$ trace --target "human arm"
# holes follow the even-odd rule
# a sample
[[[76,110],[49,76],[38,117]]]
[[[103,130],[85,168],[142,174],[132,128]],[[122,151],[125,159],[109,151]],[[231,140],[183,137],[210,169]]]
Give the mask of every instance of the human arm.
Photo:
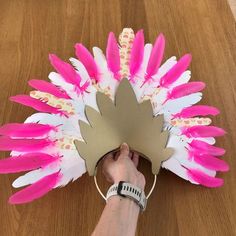
[[[98,223],[92,235],[93,236],[109,236],[124,235],[131,236],[135,235],[138,217],[139,216],[140,208],[133,200],[128,198],[124,198],[120,196],[111,196],[108,200]],[[130,152],[127,144],[122,144],[120,148],[120,152],[115,156],[110,154],[104,159],[103,164],[103,172],[107,180],[112,183],[118,183],[122,181],[128,182],[142,189],[143,190],[145,186],[145,179],[142,173],[137,170],[137,167],[139,158],[138,154]]]

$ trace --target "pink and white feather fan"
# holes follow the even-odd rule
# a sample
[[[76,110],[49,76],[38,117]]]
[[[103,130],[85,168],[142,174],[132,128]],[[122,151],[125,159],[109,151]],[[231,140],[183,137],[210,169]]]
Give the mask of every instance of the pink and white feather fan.
[[[29,85],[35,89],[28,95],[15,95],[9,100],[34,108],[37,112],[26,119],[23,124],[17,123],[7,124],[0,127],[0,151],[11,151],[9,158],[0,160],[0,174],[23,172],[29,171],[15,180],[12,186],[16,188],[25,187],[10,197],[9,202],[13,204],[19,204],[29,202],[43,196],[52,189],[63,186],[77,179],[87,171],[84,159],[80,156],[74,144],[74,140],[82,140],[82,137],[78,120],[88,122],[85,113],[85,106],[89,106],[97,110],[96,95],[97,91],[101,92],[113,99],[117,88],[122,79],[127,78],[130,82],[139,104],[146,100],[151,100],[154,116],[164,115],[164,124],[163,129],[170,131],[167,146],[174,149],[174,154],[168,159],[162,162],[162,167],[189,181],[194,184],[198,184],[208,187],[218,187],[223,184],[223,180],[215,176],[217,171],[228,171],[229,167],[226,162],[219,158],[226,153],[224,149],[214,146],[216,137],[224,135],[225,130],[211,125],[211,119],[207,116],[214,116],[219,114],[218,108],[204,105],[195,105],[202,99],[202,91],[206,85],[202,82],[189,82],[191,74],[188,68],[191,61],[191,54],[186,54],[178,60],[173,56],[163,63],[163,58],[165,46],[165,37],[161,33],[157,38],[154,44],[145,44],[143,30],[138,31],[135,35],[132,29],[125,28],[120,36],[118,44],[113,32],[109,34],[105,56],[98,47],[93,47],[93,55],[80,43],[75,45],[75,53],[77,58],[70,58],[71,64],[63,61],[54,54],[49,54],[49,59],[55,71],[49,74],[49,82],[34,79],[29,81]]]

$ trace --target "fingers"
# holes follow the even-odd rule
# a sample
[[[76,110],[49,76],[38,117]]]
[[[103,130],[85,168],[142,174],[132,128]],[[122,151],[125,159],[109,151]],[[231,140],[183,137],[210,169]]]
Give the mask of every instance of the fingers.
[[[139,161],[139,155],[138,154],[134,152],[133,155],[133,156],[132,160],[134,164],[136,167],[137,168]]]
[[[112,153],[110,153],[106,155],[103,160],[102,165],[102,169],[105,171],[109,168],[110,164],[114,162],[113,156]]]
[[[139,161],[139,156],[138,154],[134,152],[130,152],[129,146],[125,143],[123,143],[120,147],[120,151],[119,155],[120,157],[118,158],[125,158],[130,157],[128,158],[132,159],[133,162],[136,167],[137,168]],[[115,160],[117,160],[116,158]]]
[[[114,159],[116,161],[120,155],[120,152],[118,150],[115,154]]]
[[[123,143],[120,147],[120,157],[128,157],[129,155],[129,146],[125,143]]]
[[[103,158],[102,163],[102,171],[105,177],[108,182],[113,182],[113,181],[109,173],[110,172],[109,169],[112,163],[114,162],[113,155],[114,154],[110,153],[108,154]]]
[[[132,159],[133,154],[130,150],[128,157],[129,156],[130,159]]]

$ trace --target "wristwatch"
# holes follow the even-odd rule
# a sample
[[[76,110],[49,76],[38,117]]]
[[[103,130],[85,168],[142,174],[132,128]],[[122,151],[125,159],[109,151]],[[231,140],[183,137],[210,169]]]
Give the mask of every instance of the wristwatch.
[[[129,183],[124,181],[121,181],[117,184],[113,184],[108,190],[106,197],[106,201],[112,196],[118,195],[123,197],[127,197],[134,200],[139,206],[140,207],[142,211],[144,211],[146,207],[147,201],[144,191],[138,187],[135,186]]]

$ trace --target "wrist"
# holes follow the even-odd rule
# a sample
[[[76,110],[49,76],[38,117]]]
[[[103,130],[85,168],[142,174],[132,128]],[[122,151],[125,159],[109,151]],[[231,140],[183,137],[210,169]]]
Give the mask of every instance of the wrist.
[[[129,209],[133,209],[133,211],[137,211],[138,214],[140,211],[140,206],[138,206],[138,204],[132,199],[127,197],[125,198],[118,195],[115,195],[108,198],[110,199],[107,200],[107,204],[111,205],[115,207],[116,206],[120,208],[123,206],[124,206]]]
[[[144,191],[139,187],[137,187],[137,184],[135,185],[128,182],[122,181],[121,180],[118,184],[116,183],[111,186],[108,190],[106,196],[106,202],[110,197],[117,196],[124,198],[129,198],[137,204],[142,210],[142,211],[145,210],[146,206],[146,202],[147,200]]]
[[[140,188],[140,189],[144,190],[146,182],[145,183],[145,179],[143,175],[139,175],[141,176],[132,176],[124,178],[120,177],[115,179],[114,182],[116,184],[117,184],[121,181],[127,182],[135,186]]]

